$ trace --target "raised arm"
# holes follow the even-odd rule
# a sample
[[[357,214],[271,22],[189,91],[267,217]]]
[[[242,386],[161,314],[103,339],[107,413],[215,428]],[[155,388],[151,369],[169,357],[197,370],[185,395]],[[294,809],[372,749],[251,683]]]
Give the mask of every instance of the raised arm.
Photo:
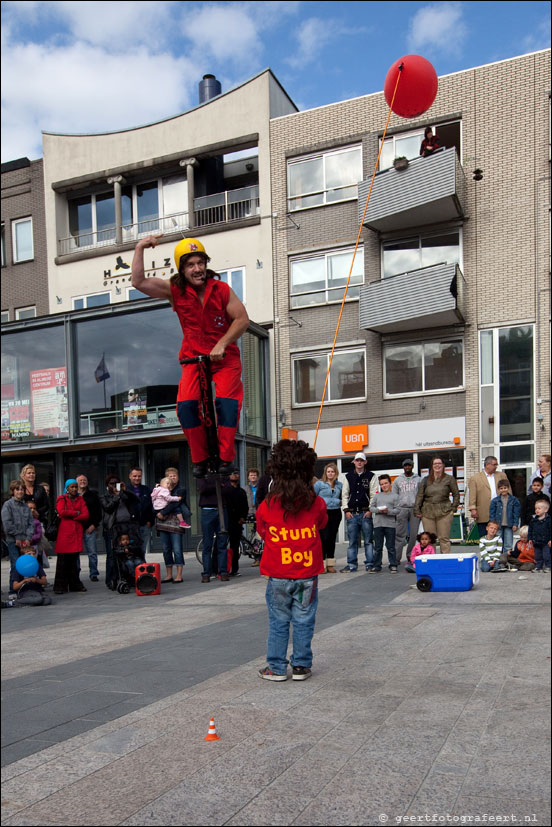
[[[171,299],[171,292],[169,282],[157,277],[146,278],[144,267],[144,250],[148,248],[155,248],[163,235],[149,236],[139,240],[136,246],[132,264],[132,286],[149,296],[153,298],[160,298]]]
[[[232,320],[231,325],[212,350],[210,356],[213,361],[220,361],[224,356],[225,350],[228,345],[238,340],[249,326],[249,318],[245,307],[236,295],[234,291],[230,287],[230,297],[226,307],[226,311]]]

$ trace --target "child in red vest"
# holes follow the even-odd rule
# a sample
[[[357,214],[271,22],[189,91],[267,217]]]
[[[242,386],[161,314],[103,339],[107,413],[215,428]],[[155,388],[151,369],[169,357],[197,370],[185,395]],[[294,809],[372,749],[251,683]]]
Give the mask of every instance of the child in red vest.
[[[269,619],[269,633],[267,643],[267,665],[259,672],[261,679],[284,682],[287,678],[287,651],[291,624],[293,628],[292,680],[304,680],[310,677],[313,656],[311,647],[318,599],[318,575],[324,572],[320,530],[326,526],[328,517],[324,499],[315,495],[312,484],[316,454],[305,442],[284,439],[274,447],[269,467],[273,482],[269,495],[256,510],[257,530],[265,544],[260,566],[261,574],[268,576],[266,595]]]

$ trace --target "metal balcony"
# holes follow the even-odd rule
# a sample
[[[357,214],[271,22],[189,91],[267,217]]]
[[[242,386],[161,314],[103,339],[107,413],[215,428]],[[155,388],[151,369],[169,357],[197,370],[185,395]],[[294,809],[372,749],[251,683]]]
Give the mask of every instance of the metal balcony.
[[[364,222],[365,226],[377,232],[384,233],[415,227],[438,224],[464,217],[465,177],[455,149],[450,148],[427,158],[418,158],[410,161],[407,169],[398,171],[393,168],[378,173],[375,178]],[[359,184],[359,223],[362,218],[371,180],[365,180]]]
[[[359,307],[361,328],[381,333],[391,333],[416,330],[428,327],[447,326],[464,322],[464,301],[465,283],[463,275],[457,264],[448,264],[445,263],[401,274],[370,283],[361,287]]]

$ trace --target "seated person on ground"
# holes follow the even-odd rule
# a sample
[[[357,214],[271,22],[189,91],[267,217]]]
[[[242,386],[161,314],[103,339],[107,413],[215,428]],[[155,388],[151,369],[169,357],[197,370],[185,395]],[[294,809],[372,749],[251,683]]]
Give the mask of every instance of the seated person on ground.
[[[504,571],[505,567],[501,565],[500,560],[503,547],[502,539],[500,535],[500,525],[494,521],[488,521],[486,528],[486,535],[480,539],[479,547],[480,551],[480,567],[482,572],[489,572]]]
[[[40,605],[50,605],[52,602],[51,597],[44,592],[44,587],[48,585],[46,575],[39,561],[39,566],[36,575],[29,577],[25,577],[19,574],[15,566],[13,568],[10,579],[10,591],[17,593],[17,603],[21,605],[39,606]],[[25,543],[21,546],[20,555],[31,555],[37,559],[37,551],[31,546]]]
[[[535,567],[535,561],[534,550],[532,542],[528,541],[528,526],[521,526],[519,533],[519,539],[511,552],[501,555],[500,560],[502,565],[508,565],[512,571],[532,571]]]
[[[436,554],[435,544],[437,540],[436,535],[430,532],[422,532],[417,537],[417,542],[412,549],[410,557],[411,562],[405,566],[405,571],[411,573],[415,573],[415,558],[422,555],[432,554]]]
[[[121,534],[118,539],[115,551],[122,561],[126,572],[129,576],[131,581],[134,582],[135,576],[135,570],[137,566],[144,562],[143,555],[141,549],[134,546],[128,534]]]

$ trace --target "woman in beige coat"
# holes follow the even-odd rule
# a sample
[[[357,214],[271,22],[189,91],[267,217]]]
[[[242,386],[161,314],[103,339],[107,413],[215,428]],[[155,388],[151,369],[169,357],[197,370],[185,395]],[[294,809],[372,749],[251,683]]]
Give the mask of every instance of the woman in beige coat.
[[[424,531],[433,533],[438,536],[441,553],[450,553],[450,532],[453,518],[460,501],[458,486],[454,477],[445,473],[445,466],[443,460],[439,457],[433,457],[429,476],[423,479],[419,486],[414,509],[415,515],[423,520]],[[451,503],[450,497],[451,493],[453,498]]]

